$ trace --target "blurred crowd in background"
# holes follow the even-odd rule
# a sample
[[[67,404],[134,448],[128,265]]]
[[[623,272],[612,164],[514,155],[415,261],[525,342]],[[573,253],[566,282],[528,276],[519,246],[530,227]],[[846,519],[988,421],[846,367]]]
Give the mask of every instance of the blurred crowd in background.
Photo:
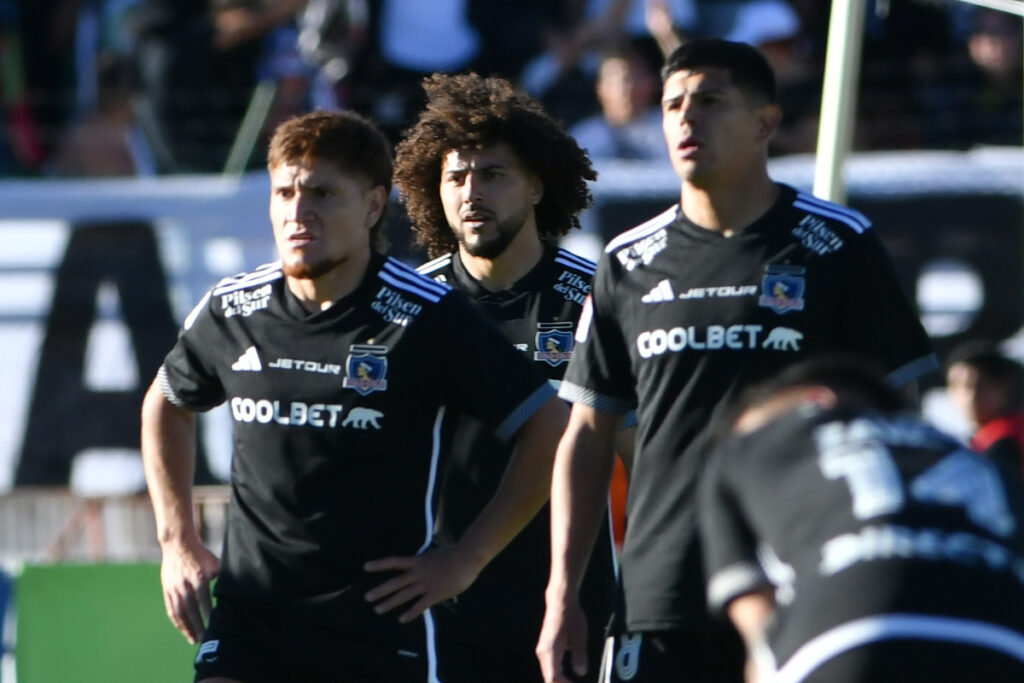
[[[505,76],[539,98],[594,157],[662,158],[658,71],[664,53],[691,37],[720,36],[757,45],[776,67],[785,120],[774,142],[774,156],[814,151],[830,5],[826,0],[365,0],[0,0],[0,177],[97,177],[242,170],[264,166],[264,143],[276,124],[288,116],[314,109],[350,108],[371,116],[396,140],[422,105],[419,81],[428,73],[469,71]],[[1022,96],[1022,25],[1019,17],[950,0],[868,0],[855,149],[964,149],[979,145],[1020,145],[1024,139]]]

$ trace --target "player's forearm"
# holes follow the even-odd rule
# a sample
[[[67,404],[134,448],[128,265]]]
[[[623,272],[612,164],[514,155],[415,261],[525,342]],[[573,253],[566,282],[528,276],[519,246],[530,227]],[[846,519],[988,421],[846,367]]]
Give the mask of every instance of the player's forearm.
[[[568,411],[561,399],[551,398],[523,425],[518,434],[515,448],[501,483],[494,496],[458,542],[458,550],[470,559],[479,571],[510,542],[536,514],[549,497],[552,467],[556,445],[565,427]]]
[[[551,502],[551,573],[548,589],[549,600],[558,600],[567,595],[575,595],[579,588],[599,530],[607,509],[607,498],[614,461],[614,444],[620,416],[603,413],[577,404],[573,409],[568,427],[557,449],[552,481]]]
[[[774,597],[774,591],[770,586],[760,590],[737,597],[730,602],[727,609],[729,617],[736,627],[746,644],[749,652],[753,653],[764,646],[766,626],[775,608]]]
[[[158,538],[160,545],[193,541],[198,537],[192,514],[192,485],[195,462],[195,417],[192,412],[179,408],[168,402],[155,382],[148,391],[143,402],[141,444],[145,476],[154,511]]]

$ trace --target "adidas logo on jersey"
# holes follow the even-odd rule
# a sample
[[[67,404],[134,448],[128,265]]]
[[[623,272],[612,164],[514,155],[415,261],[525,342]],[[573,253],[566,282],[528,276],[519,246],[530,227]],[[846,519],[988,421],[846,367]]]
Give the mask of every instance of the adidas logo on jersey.
[[[258,354],[254,346],[250,346],[245,351],[230,368],[237,372],[242,372],[247,371],[258,372],[262,370],[262,364]]]
[[[659,282],[650,292],[642,296],[641,301],[644,303],[658,303],[672,300],[676,297],[669,280],[665,279]]]

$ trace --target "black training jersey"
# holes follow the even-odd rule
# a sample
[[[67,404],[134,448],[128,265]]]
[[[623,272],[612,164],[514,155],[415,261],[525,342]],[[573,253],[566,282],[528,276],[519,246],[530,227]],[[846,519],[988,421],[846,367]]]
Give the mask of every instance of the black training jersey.
[[[562,397],[610,412],[624,412],[637,404],[637,450],[627,505],[628,524],[621,558],[628,630],[699,627],[706,614],[695,514],[695,491],[706,453],[707,427],[726,400],[745,384],[764,377],[793,362],[818,352],[846,350],[876,359],[900,385],[939,365],[916,315],[900,291],[891,264],[868,219],[856,211],[783,187],[778,200],[766,214],[734,237],[699,228],[681,216],[678,206],[610,241],[599,263],[590,305],[585,307],[573,358],[560,391]]]
[[[1015,472],[1003,469],[912,415],[890,417],[809,408],[792,413],[743,438],[728,442],[714,457],[702,486],[700,507],[710,606],[720,610],[735,597],[765,586],[776,586],[778,606],[769,631],[769,644],[782,681],[797,681],[830,659],[857,648],[886,641],[916,639],[992,648],[1020,661],[1011,670],[1024,673],[1024,491]],[[996,680],[978,671],[976,680]]]
[[[200,411],[228,401],[234,421],[234,442],[228,527],[216,592],[298,613],[303,619],[370,638],[398,625],[395,615],[375,616],[362,594],[388,577],[364,572],[361,566],[370,559],[419,553],[432,544],[440,434],[448,414],[471,413],[501,441],[509,440],[527,418],[554,394],[542,375],[509,348],[498,330],[475,311],[464,296],[393,259],[375,256],[360,286],[325,310],[309,314],[288,289],[278,263],[218,283],[189,316],[179,339],[159,371],[159,382],[172,404]]]
[[[547,243],[539,263],[510,288],[496,292],[488,291],[467,271],[457,254],[446,255],[418,267],[420,272],[466,293],[474,305],[499,327],[513,346],[557,387],[573,354],[575,328],[596,267],[593,262]],[[451,607],[467,630],[465,638],[496,646],[534,649],[544,613],[544,594],[550,567],[550,522],[547,505],[516,538],[484,570],[477,580]],[[499,483],[512,450],[511,445],[499,443],[482,423],[468,414],[451,423],[445,436],[447,461],[439,508],[437,534],[439,541],[451,543],[458,539],[484,506]],[[606,530],[600,536],[582,592],[582,600],[593,627],[603,628],[610,612],[614,582],[613,549],[610,533]]]

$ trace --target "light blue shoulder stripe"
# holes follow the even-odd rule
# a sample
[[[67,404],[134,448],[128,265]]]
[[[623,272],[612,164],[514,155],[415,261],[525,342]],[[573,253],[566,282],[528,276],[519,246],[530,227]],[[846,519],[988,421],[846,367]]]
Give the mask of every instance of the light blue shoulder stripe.
[[[936,354],[931,353],[914,360],[894,370],[888,374],[886,378],[889,384],[896,388],[902,387],[917,379],[927,373],[941,369],[941,364]]]
[[[857,233],[861,234],[872,227],[872,222],[863,214],[855,210],[799,192],[797,199],[793,203],[794,207],[837,220],[847,225]]]
[[[416,271],[422,274],[427,275],[435,271],[443,268],[449,265],[452,261],[452,254],[450,253],[424,263],[416,267]]]
[[[379,277],[389,284],[399,289],[413,293],[435,304],[452,289],[448,286],[437,282],[419,273],[412,268],[390,257],[379,273]]]
[[[582,257],[567,250],[559,248],[555,261],[564,265],[567,265],[592,274],[596,271],[596,264],[588,259]]]

